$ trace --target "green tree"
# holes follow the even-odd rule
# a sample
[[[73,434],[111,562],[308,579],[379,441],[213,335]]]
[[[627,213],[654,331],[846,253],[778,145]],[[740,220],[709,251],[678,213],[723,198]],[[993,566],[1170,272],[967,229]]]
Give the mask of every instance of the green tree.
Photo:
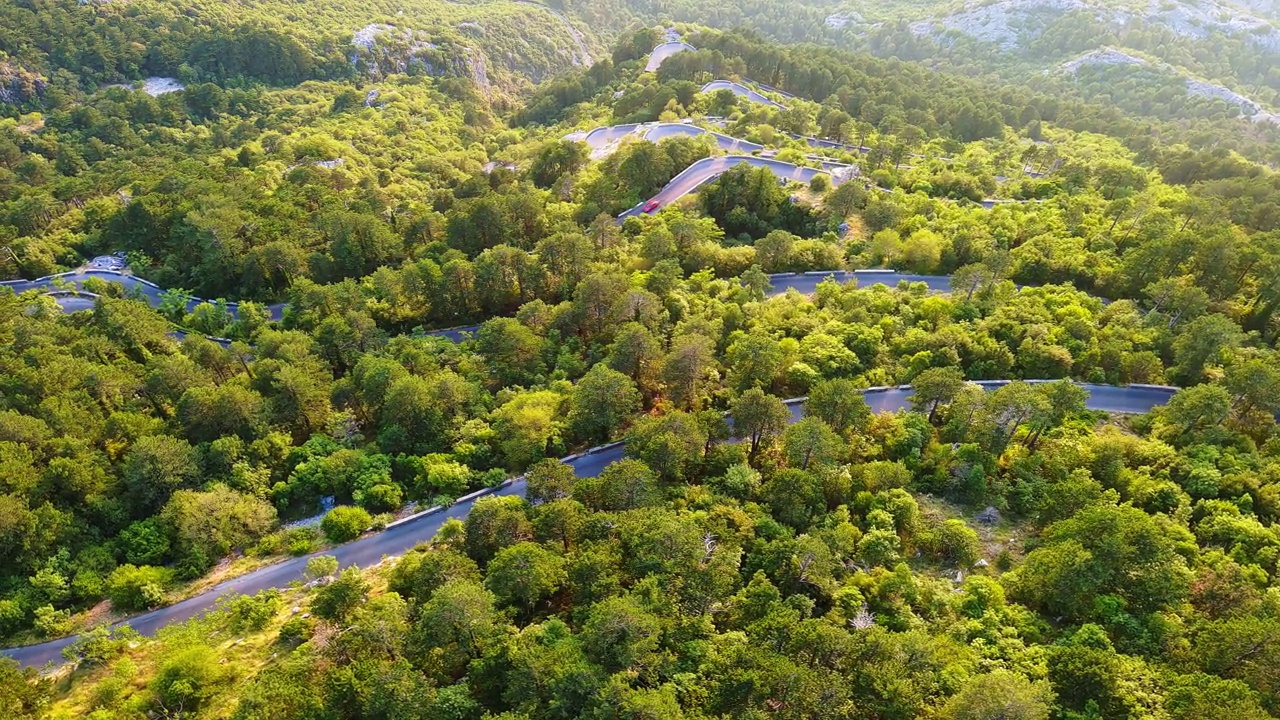
[[[556,459],[544,459],[531,467],[526,474],[527,489],[526,496],[531,503],[536,505],[561,499],[569,496],[576,481],[576,475],[573,467]]]
[[[42,677],[35,668],[21,668],[17,662],[6,657],[0,659],[0,708],[5,708],[6,716],[18,720],[33,720],[44,716],[45,710],[53,695],[52,681]]]
[[[853,381],[845,379],[820,381],[811,388],[808,400],[805,405],[806,414],[819,418],[839,434],[846,435],[852,431],[863,429],[871,417],[872,413],[861,391]]]
[[[730,384],[737,392],[744,392],[752,388],[759,388],[768,391],[774,386],[775,379],[781,375],[785,358],[785,353],[780,343],[771,337],[757,333],[751,333],[740,337],[729,346],[725,356],[726,365],[729,369]]]
[[[496,597],[501,604],[518,607],[531,613],[536,605],[556,593],[567,579],[565,559],[533,542],[523,542],[501,549],[491,561],[486,571],[485,585]]]
[[[687,481],[697,476],[707,453],[715,438],[697,414],[674,411],[658,417],[648,416],[639,418],[626,435],[625,442],[628,456],[638,459],[657,473],[662,480],[671,483]]]
[[[231,680],[231,668],[219,662],[216,653],[206,645],[197,644],[180,651],[162,665],[150,684],[163,713],[174,717],[197,712],[209,702]]]
[[[574,174],[587,163],[589,150],[585,143],[560,140],[553,140],[544,145],[534,158],[529,169],[530,179],[540,188],[551,188],[566,175]]]
[[[1280,694],[1280,639],[1280,623],[1273,618],[1248,616],[1208,623],[1196,637],[1196,662],[1203,671],[1226,679],[1242,681],[1259,693],[1269,702],[1273,702]]]
[[[819,477],[814,473],[798,469],[786,469],[776,472],[763,486],[760,493],[762,499],[767,502],[774,517],[780,522],[798,531],[806,530],[812,523],[826,508],[826,501],[823,484]]]
[[[150,514],[166,501],[172,492],[180,488],[194,483],[200,474],[196,450],[185,441],[164,435],[140,437],[129,450],[122,468],[122,476],[131,498],[132,504],[140,514]]]
[[[607,441],[618,427],[641,408],[641,396],[635,385],[627,375],[609,368],[602,363],[595,366],[575,385],[571,396],[568,419],[569,425],[576,436],[587,441]]]
[[[790,409],[779,398],[766,394],[756,387],[745,392],[734,401],[731,410],[735,431],[750,442],[749,455],[754,458],[762,447],[768,444],[783,431],[791,417]]]
[[[1033,450],[1044,432],[1060,426],[1068,419],[1085,411],[1089,391],[1068,380],[1061,380],[1056,382],[1041,384],[1036,389],[1045,400],[1044,404],[1030,419],[1029,424],[1031,431],[1025,443]]]
[[[510,496],[494,497],[490,496],[476,500],[465,522],[465,546],[468,555],[479,564],[486,564],[503,548],[532,539],[533,529],[527,514],[527,504],[522,498]]]
[[[642,666],[652,661],[659,645],[661,626],[660,619],[646,610],[631,597],[614,597],[600,602],[591,608],[582,632],[584,649],[588,656],[611,672]]]
[[[649,329],[637,322],[627,322],[619,328],[610,347],[606,361],[611,368],[628,376],[636,386],[642,390],[653,387],[662,357],[660,345]]]
[[[353,566],[346,569],[332,581],[319,587],[311,603],[312,610],[317,617],[336,622],[346,619],[368,596],[369,587],[358,567]]]
[[[1222,314],[1209,314],[1192,321],[1174,341],[1173,346],[1175,365],[1172,371],[1186,385],[1200,383],[1208,366],[1223,362],[1223,352],[1237,347],[1243,342],[1243,333],[1234,321]]]
[[[483,324],[475,335],[476,349],[487,361],[495,386],[528,386],[545,371],[542,356],[544,342],[529,328],[512,318],[495,318]]]
[[[164,528],[156,518],[150,518],[132,523],[121,532],[118,539],[126,560],[130,563],[141,565],[153,565],[162,564],[169,554],[170,542]]]
[[[655,474],[646,464],[635,460],[626,459],[610,464],[597,477],[580,479],[573,488],[573,497],[592,509],[606,511],[619,511],[632,510],[657,504],[661,499],[661,493],[657,485]]]
[[[806,471],[812,463],[819,465],[829,465],[838,461],[843,454],[843,441],[824,421],[816,417],[807,417],[788,427],[782,434],[783,451],[789,465]]]
[[[1085,619],[1094,612],[1096,602],[1105,595],[1120,598],[1132,614],[1153,612],[1173,606],[1187,596],[1192,576],[1166,524],[1131,506],[1093,505],[1080,510],[1073,518],[1055,523],[1046,530],[1043,544],[1028,555],[1023,565],[1005,576],[1006,584],[1015,598],[1035,608],[1074,619]]]
[[[977,533],[962,520],[953,518],[945,521],[932,533],[928,540],[929,551],[939,560],[947,565],[966,569],[971,567],[982,557],[982,545]]]
[[[662,362],[661,376],[672,402],[681,409],[696,410],[701,407],[706,387],[717,374],[713,351],[713,343],[706,337],[699,335],[684,335],[673,341],[673,347]]]
[[[951,402],[959,393],[965,382],[963,374],[959,368],[948,367],[926,369],[912,380],[913,393],[911,398],[914,408],[919,412],[926,412],[930,423],[934,422],[940,406]]]
[[[542,390],[514,394],[511,399],[492,413],[493,427],[500,438],[499,445],[506,460],[507,467],[516,470],[526,467],[549,454],[557,454],[556,449],[562,442],[560,437],[563,425],[563,409],[566,404],[566,398],[557,392]]]
[[[503,624],[495,606],[495,597],[479,583],[456,579],[439,588],[422,606],[410,637],[411,657],[416,655],[416,662],[434,675],[444,678],[458,678],[473,659],[480,657],[486,648],[496,641],[496,636]]]
[[[1274,358],[1269,359],[1255,358],[1231,364],[1227,369],[1224,384],[1232,396],[1232,407],[1238,418],[1247,418],[1256,411],[1275,415],[1280,413],[1280,371]]]
[[[482,580],[479,568],[473,560],[452,547],[446,548],[435,546],[420,546],[404,557],[393,570],[388,582],[388,588],[406,598],[424,602],[440,587],[454,580],[465,580],[478,583]]]
[[[949,720],[1048,720],[1052,707],[1053,695],[1047,684],[1030,681],[1023,675],[1006,670],[996,670],[990,673],[971,677],[956,695],[951,698],[944,707],[940,716]]]
[[[1187,434],[1218,426],[1227,419],[1231,408],[1231,398],[1227,390],[1217,385],[1197,385],[1177,392],[1160,412],[1164,420],[1183,434]]]
[[[172,573],[163,567],[124,565],[117,567],[106,580],[106,591],[114,606],[125,611],[150,609],[161,605],[165,600],[165,590],[172,580]]]
[[[206,491],[179,490],[175,492],[159,515],[173,531],[175,549],[182,555],[199,554],[211,560],[222,557],[235,549],[242,549],[261,538],[276,524],[276,510],[267,502],[251,495],[237,492],[221,484],[214,484]]]

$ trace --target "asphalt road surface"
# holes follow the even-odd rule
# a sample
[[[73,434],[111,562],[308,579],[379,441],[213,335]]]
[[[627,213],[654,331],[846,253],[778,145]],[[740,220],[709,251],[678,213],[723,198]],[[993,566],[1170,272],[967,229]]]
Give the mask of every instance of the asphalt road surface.
[[[612,126],[594,129],[581,139],[590,145],[592,150],[597,150],[612,143],[616,142],[640,129],[640,123],[629,123],[624,126]]]
[[[655,47],[650,56],[645,69],[646,72],[653,72],[657,70],[666,59],[679,52],[696,50],[697,49],[686,43],[676,41],[663,43]]]
[[[950,292],[950,276],[923,275],[876,270],[852,271],[835,270],[788,274],[770,275],[772,286],[767,295],[771,296],[783,294],[791,290],[807,295],[813,294],[818,284],[830,278],[841,283],[856,281],[859,287],[864,288],[877,284],[895,287],[902,281],[913,283],[925,283],[931,292],[946,293]]]
[[[280,588],[301,579],[307,560],[319,554],[335,555],[342,567],[352,566],[369,567],[387,556],[397,556],[430,539],[448,519],[466,517],[475,501],[474,496],[439,512],[421,515],[403,523],[323,553],[296,558],[264,568],[218,585],[205,593],[173,605],[140,615],[126,623],[141,633],[148,636],[168,624],[187,620],[215,608],[219,599],[232,594],[252,594],[271,588]],[[1163,404],[1176,392],[1176,388],[1157,386],[1139,386],[1119,387],[1081,383],[1090,394],[1086,402],[1088,409],[1112,412],[1141,413]],[[0,651],[25,666],[39,666],[62,661],[62,651],[77,638],[70,637],[45,643]],[[579,477],[594,477],[610,464],[624,457],[622,445],[615,443],[567,460]],[[874,412],[893,412],[910,407],[911,386],[871,388],[862,392]],[[525,490],[524,479],[517,478],[486,494],[523,496]],[[804,415],[802,401],[787,401],[792,409],[792,423]],[[1009,381],[985,381],[976,383],[991,390]]]
[[[779,95],[787,99],[801,99],[796,96],[785,91],[770,86],[748,78],[744,78],[745,81],[758,87],[765,92],[771,92]]]
[[[753,153],[763,151],[765,146],[747,140],[704,129],[695,125],[680,123],[657,123],[647,128],[643,134],[643,138],[651,142],[657,143],[672,137],[695,137],[704,135],[711,136],[721,150],[733,153]]]
[[[46,290],[55,288],[55,284],[60,280],[63,285],[83,289],[85,281],[91,278],[119,284],[127,291],[138,291],[154,306],[159,306],[164,290],[157,285],[128,274],[108,270],[83,269],[74,271],[47,276],[33,280],[0,281],[0,287],[10,287],[16,294],[31,290]],[[273,321],[282,319],[285,304],[264,305]],[[188,298],[186,311],[191,312],[196,306],[206,301],[200,298]],[[233,316],[238,312],[238,302],[228,302],[227,307]]]
[[[768,158],[743,155],[728,155],[701,159],[693,163],[669,182],[661,191],[650,200],[627,211],[618,216],[619,221],[642,214],[642,208],[647,202],[658,201],[658,207],[664,207],[674,201],[694,191],[702,185],[713,180],[737,165],[746,164],[756,167],[769,169],[779,178],[808,184],[815,176],[829,174],[824,170],[800,166]]]
[[[701,87],[700,92],[705,93],[714,92],[726,88],[739,97],[745,97],[750,101],[785,110],[786,106],[772,100],[758,92],[739,83],[726,80],[715,80]]]
[[[728,152],[751,153],[762,151],[764,146],[753,142],[712,131],[687,123],[660,123],[629,124],[601,127],[585,132],[579,131],[565,136],[565,140],[575,140],[585,142],[591,149],[594,157],[610,149],[623,138],[632,135],[656,143],[672,137],[695,137],[705,135],[712,137],[720,149]]]

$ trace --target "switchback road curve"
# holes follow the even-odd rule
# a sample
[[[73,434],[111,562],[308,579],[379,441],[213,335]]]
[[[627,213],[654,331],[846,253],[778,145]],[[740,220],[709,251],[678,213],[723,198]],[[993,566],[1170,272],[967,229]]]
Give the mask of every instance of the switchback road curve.
[[[615,144],[624,138],[632,135],[656,143],[669,137],[710,135],[715,140],[719,148],[727,152],[738,152],[751,153],[764,151],[764,145],[703,128],[688,122],[651,122],[647,123],[632,123],[600,127],[587,131],[577,131],[564,136],[566,140],[586,142],[595,156],[609,150]],[[837,141],[783,132],[789,138],[805,142],[813,149],[837,150],[865,154],[871,151],[870,147],[848,145]]]
[[[837,186],[848,176],[843,174],[856,166],[815,155],[807,157],[819,164],[819,168],[800,166],[771,158],[742,154],[762,152],[764,145],[685,123],[657,123],[623,124],[570,133],[563,139],[584,142],[590,147],[592,158],[599,159],[608,154],[626,137],[632,136],[654,143],[673,137],[711,137],[719,149],[731,155],[706,158],[696,161],[670,181],[659,193],[618,216],[619,221],[643,213],[643,207],[655,200],[663,207],[718,177],[733,166],[744,162],[771,170],[779,179],[809,182],[817,174],[827,174]],[[816,138],[792,135],[791,137],[804,140],[816,148],[836,148],[862,152],[868,150]],[[987,210],[1001,204],[1039,202],[1035,201],[997,198],[985,198],[976,203]],[[893,192],[886,188],[877,188],[885,192]]]
[[[721,90],[728,90],[737,96],[746,98],[750,101],[783,110],[787,109],[787,106],[770,99],[759,92],[737,82],[726,80],[713,80],[702,87],[700,92],[705,93],[715,92]]]
[[[332,555],[338,559],[341,567],[374,565],[385,556],[397,556],[430,539],[447,520],[465,518],[478,498],[489,496],[523,496],[526,489],[524,477],[517,477],[493,489],[486,489],[462,498],[450,507],[429,510],[395,524],[388,529],[330,550],[288,560],[219,584],[202,594],[169,606],[140,615],[124,623],[144,635],[151,635],[168,624],[185,621],[213,609],[221,598],[234,594],[252,594],[301,580],[307,561],[318,555]],[[1090,393],[1085,405],[1092,410],[1127,413],[1142,413],[1168,401],[1178,388],[1159,386],[1134,386],[1122,387],[1076,383]],[[0,652],[27,667],[62,662],[62,652],[79,638],[74,636],[34,645],[7,649]],[[579,477],[595,477],[610,464],[623,458],[624,450],[621,443],[612,443],[564,459]],[[911,407],[911,386],[869,388],[862,392],[873,412],[894,412]],[[803,417],[804,397],[786,401],[791,409],[791,423]],[[1010,381],[983,381],[976,384],[988,389],[998,387]]]
[[[769,158],[746,155],[727,155],[706,158],[696,161],[670,181],[659,193],[649,200],[618,215],[618,221],[643,214],[645,206],[656,201],[659,207],[664,207],[674,201],[693,192],[702,185],[712,181],[737,165],[746,164],[754,167],[767,169],[780,179],[808,184],[817,175],[833,175],[828,170],[797,165]],[[833,185],[838,178],[832,177]]]
[[[678,41],[673,41],[660,44],[653,49],[645,68],[645,72],[654,72],[671,56],[684,51],[693,51],[697,49],[686,43]]]

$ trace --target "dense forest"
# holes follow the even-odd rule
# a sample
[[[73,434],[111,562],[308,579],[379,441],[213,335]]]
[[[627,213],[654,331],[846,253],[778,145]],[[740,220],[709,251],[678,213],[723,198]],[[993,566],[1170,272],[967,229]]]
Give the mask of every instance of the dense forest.
[[[664,29],[632,26],[590,64],[528,36],[517,50],[482,46],[510,81],[497,93],[470,72],[423,72],[386,44],[352,59],[352,30],[397,17],[391,5],[330,3],[312,15],[288,3],[258,1],[233,18],[224,5],[13,3],[0,10],[4,61],[49,81],[0,120],[0,276],[35,278],[122,251],[132,273],[168,289],[159,303],[91,279],[92,310],[67,314],[50,295],[0,291],[0,631],[9,646],[84,633],[49,674],[0,659],[0,714],[17,718],[917,718],[1061,720],[1280,716],[1280,533],[1280,181],[1265,131],[1191,106],[1156,113],[1002,79],[999,85],[920,64],[811,45],[775,45],[750,30],[685,29],[693,46],[648,74],[643,65]],[[682,121],[758,142],[778,161],[817,164],[805,135],[847,143],[823,153],[857,167],[857,178],[797,185],[742,164],[673,204],[617,221],[696,160],[723,154],[705,136],[623,141],[603,150],[566,137],[600,125]],[[419,508],[442,505],[521,474],[528,496],[487,497],[403,558],[342,572],[324,552]],[[215,582],[291,556],[308,556],[306,583],[224,601],[217,612],[147,638],[105,624],[205,591]],[[918,283],[822,282],[811,295],[775,292],[773,274],[863,268],[950,276],[950,293]],[[1167,405],[1137,416],[1093,411],[1077,382],[1180,386]],[[441,32],[461,43],[457,22],[537,22],[567,33],[557,16],[508,2],[438,8]],[[556,459],[615,440],[627,457],[586,478]],[[715,78],[765,83],[787,107],[770,107],[702,86]],[[873,413],[861,389],[912,384],[909,408]],[[156,74],[180,77],[186,88],[158,96],[117,84]],[[430,330],[473,325],[457,343]],[[432,33],[428,13],[404,26]],[[965,381],[1020,380],[995,389]],[[288,303],[274,322],[267,303]]]

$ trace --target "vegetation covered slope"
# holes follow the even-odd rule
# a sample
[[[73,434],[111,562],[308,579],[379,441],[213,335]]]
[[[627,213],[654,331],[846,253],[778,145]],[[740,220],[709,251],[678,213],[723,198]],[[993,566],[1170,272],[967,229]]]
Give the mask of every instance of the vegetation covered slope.
[[[41,102],[57,105],[106,83],[128,83],[147,76],[173,76],[186,83],[205,81],[239,85],[257,82],[287,86],[311,79],[358,79],[396,73],[467,77],[486,90],[510,94],[575,65],[589,64],[594,43],[560,17],[531,3],[498,1],[461,4],[433,0],[306,3],[260,0],[233,3],[142,0],[120,3],[67,0],[25,0],[0,7],[0,23],[6,30],[0,41],[0,81],[14,77],[14,92],[0,108],[2,114]]]
[[[55,636],[171,600],[236,555],[273,558],[352,538],[410,502],[441,503],[531,468],[532,502],[494,500],[384,576],[348,574],[307,596],[237,601],[228,613],[149,641],[93,636],[56,687],[0,663],[0,698],[13,716],[402,717],[990,717],[982,702],[1004,700],[1028,718],[1203,717],[1210,707],[1248,718],[1280,710],[1273,681],[1280,376],[1280,184],[1242,135],[1207,142],[1208,120],[1145,125],[1122,113],[1009,85],[983,95],[973,80],[837,51],[773,47],[750,34],[708,32],[656,74],[641,71],[656,30],[624,37],[610,58],[546,84],[506,114],[470,80],[392,73],[375,83],[340,78],[289,85],[199,83],[159,98],[118,87],[4,122],[0,158],[7,273],[34,277],[102,251],[125,250],[138,275],[204,295],[291,303],[278,324],[252,305],[187,307],[175,292],[156,311],[106,285],[92,311],[63,315],[50,297],[0,295],[0,627],[15,642]],[[864,182],[783,187],[768,173],[739,168],[673,206],[618,224],[613,216],[652,194],[692,161],[719,152],[698,138],[625,143],[601,160],[564,135],[600,123],[710,117],[800,163],[812,149],[784,133],[824,134],[853,142]],[[1072,384],[1012,385],[986,396],[963,380],[1020,378],[1175,384],[1188,388],[1152,415],[1121,421],[1086,413]],[[812,296],[768,296],[769,273],[877,266],[953,275],[953,292],[821,283]],[[624,438],[631,459],[577,483],[545,458]],[[800,96],[773,110],[699,87],[717,75],[761,80]],[[914,410],[876,416],[856,400],[861,386],[916,383]],[[787,429],[780,398],[809,395],[812,418]],[[456,344],[421,330],[482,321],[472,337]],[[171,323],[233,340],[172,339]],[[320,531],[280,523],[314,517],[333,503]],[[992,196],[1023,201],[985,208],[973,200]],[[725,412],[746,442],[729,444]]]
[[[1280,110],[1280,17],[1265,2],[1254,8],[1210,1],[1170,2],[1062,2],[1058,0],[1003,0],[999,2],[869,3],[812,0],[790,3],[764,2],[576,2],[570,0],[563,5],[595,26],[620,32],[630,20],[680,22],[723,29],[749,28],[774,41],[815,43],[911,61],[985,77],[988,83],[1019,79],[1060,95],[1115,104],[1135,115],[1169,120],[1199,113],[1221,121],[1236,115],[1256,115],[1254,111],[1223,99],[1224,92],[1206,96],[1200,84],[1188,84],[1187,78],[1248,97],[1269,114]],[[1062,65],[1104,48],[1117,48],[1149,57],[1174,69],[1175,81],[1166,75],[1129,77],[1132,67],[1112,68],[1129,81],[1122,91],[1112,84],[1096,84],[1061,71]],[[1273,128],[1259,129],[1276,141]]]

